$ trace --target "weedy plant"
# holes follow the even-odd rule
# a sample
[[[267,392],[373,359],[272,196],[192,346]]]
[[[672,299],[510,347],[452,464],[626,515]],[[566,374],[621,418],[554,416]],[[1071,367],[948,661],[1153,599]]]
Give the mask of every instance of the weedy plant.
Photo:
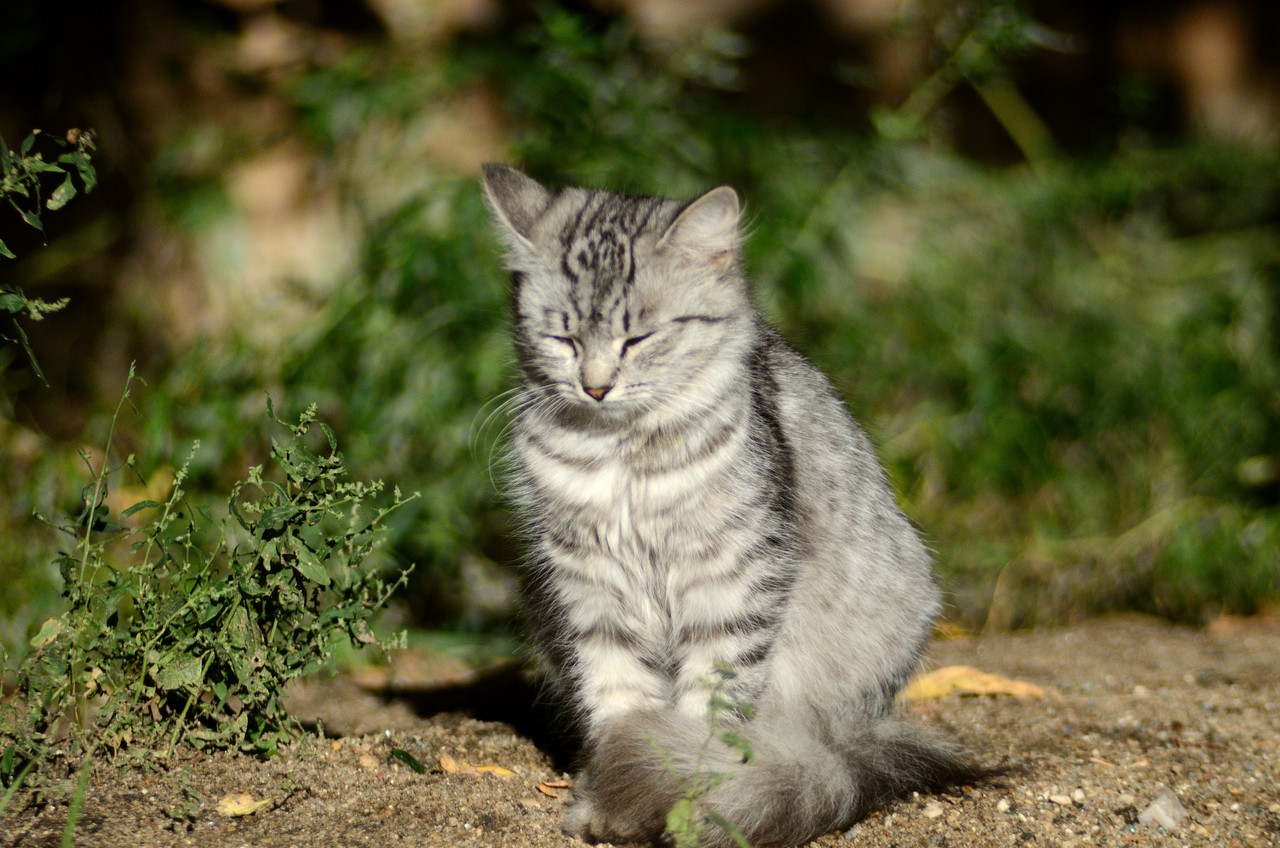
[[[42,210],[55,211],[65,206],[78,192],[73,176],[78,176],[85,193],[92,191],[97,181],[96,170],[92,162],[94,132],[70,129],[63,140],[35,131],[27,136],[15,152],[0,138],[0,200],[7,201],[26,224],[43,234]],[[52,302],[27,297],[20,288],[7,284],[0,287],[0,311],[10,315],[16,337],[0,334],[0,341],[17,343],[22,347],[35,374],[47,384],[19,318],[37,321],[64,308],[69,301],[65,298]],[[46,199],[43,194],[42,180],[47,175],[57,175],[63,178]],[[35,149],[38,141],[47,141],[56,154],[52,161],[46,161],[43,151]],[[0,239],[0,258],[17,258],[4,241]]]
[[[711,746],[722,744],[741,755],[744,765],[754,757],[751,742],[737,730],[742,720],[749,720],[753,712],[751,704],[736,696],[730,686],[737,673],[727,666],[719,666],[715,671],[711,687],[707,722],[708,734],[699,752],[698,761],[691,775],[684,775],[675,767],[670,752],[661,751],[668,770],[683,787],[683,793],[667,815],[666,830],[676,848],[698,848],[708,827],[718,827],[724,830],[740,848],[752,848],[736,825],[709,806],[708,797],[713,788],[732,779],[732,775],[709,771],[700,766],[706,759]]]
[[[332,430],[317,420],[314,405],[290,425],[277,417],[269,401],[266,415],[288,435],[271,443],[271,469],[256,465],[232,490],[224,516],[190,503],[183,484],[198,443],[174,476],[172,492],[165,501],[143,500],[111,517],[107,502],[109,478],[139,474],[133,455],[113,467],[114,429],[136,378],[131,370],[103,455],[83,496],[83,508],[74,521],[59,526],[76,544],[56,562],[64,578],[65,613],[46,622],[31,643],[33,649],[17,670],[18,698],[0,716],[0,781],[10,786],[56,742],[65,742],[72,756],[96,749],[116,756],[127,749],[164,757],[182,742],[201,749],[235,749],[271,754],[297,730],[281,701],[286,683],[325,667],[343,638],[359,645],[395,646],[374,637],[368,620],[406,578],[408,569],[390,581],[371,561],[384,518],[410,500],[395,489],[389,504],[375,505],[384,487],[380,482],[350,481]]]
[[[0,138],[0,199],[6,200],[29,226],[43,233],[44,227],[41,216],[44,208],[54,211],[63,208],[78,192],[72,175],[78,176],[86,193],[96,186],[96,170],[92,163],[94,132],[71,128],[62,140],[36,130],[29,134],[14,153]],[[62,180],[46,199],[43,194],[42,177],[45,173],[61,176]],[[35,150],[38,140],[48,140],[56,153],[53,161],[46,161],[43,151]],[[16,255],[0,240],[0,256],[12,259]]]

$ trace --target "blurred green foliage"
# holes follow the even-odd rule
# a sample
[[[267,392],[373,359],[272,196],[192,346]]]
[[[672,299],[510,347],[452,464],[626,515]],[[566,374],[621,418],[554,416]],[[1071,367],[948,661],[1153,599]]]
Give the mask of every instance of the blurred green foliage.
[[[1115,609],[1139,609],[1194,622],[1224,611],[1249,613],[1280,598],[1280,163],[1275,153],[1204,142],[1156,143],[1135,134],[1090,159],[1062,159],[1001,71],[1005,58],[1053,41],[1012,4],[968,4],[938,23],[939,43],[951,51],[899,110],[877,112],[874,132],[773,125],[751,112],[733,90],[748,41],[720,31],[662,44],[640,40],[624,25],[545,6],[515,37],[470,35],[439,55],[405,48],[351,50],[338,62],[300,72],[288,88],[297,127],[336,175],[360,247],[358,262],[302,332],[278,339],[269,356],[247,338],[213,338],[174,361],[141,404],[137,451],[147,468],[174,461],[184,438],[203,440],[186,485],[217,490],[261,457],[261,440],[244,423],[264,392],[315,402],[340,436],[349,467],[422,494],[386,519],[392,553],[419,566],[405,599],[419,624],[475,629],[507,624],[505,567],[518,556],[501,498],[502,393],[513,384],[505,277],[477,186],[396,146],[452,96],[479,88],[496,98],[509,124],[509,158],[543,180],[687,196],[716,183],[732,183],[747,200],[748,258],[761,308],[833,379],[878,444],[910,515],[924,528],[953,599],[952,618],[997,627],[1022,626]],[[935,120],[949,90],[976,87],[1035,168],[982,166],[952,154]],[[186,177],[164,198],[174,221],[196,221],[218,207],[217,180]],[[156,162],[158,175],[183,152]]]
[[[936,155],[900,158],[892,185],[872,188],[862,168],[849,169],[828,191],[860,198],[814,216],[800,235],[820,246],[796,256],[776,279],[779,286],[824,267],[783,319],[817,359],[860,399],[912,514],[930,533],[962,614],[984,616],[996,626],[1016,626],[1116,608],[1135,608],[1195,621],[1223,610],[1249,612],[1278,594],[1280,351],[1277,335],[1280,187],[1273,156],[1228,149],[1123,150],[1100,163],[1055,166],[1039,174],[980,170]],[[847,291],[831,291],[840,266],[855,272]]]

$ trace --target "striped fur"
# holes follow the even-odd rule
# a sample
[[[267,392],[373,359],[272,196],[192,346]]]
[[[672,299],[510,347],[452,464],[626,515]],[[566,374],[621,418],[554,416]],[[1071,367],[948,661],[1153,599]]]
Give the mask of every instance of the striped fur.
[[[872,449],[824,377],[763,323],[752,307],[740,261],[737,196],[723,186],[690,203],[572,188],[553,193],[513,168],[485,167],[484,192],[504,237],[514,281],[515,341],[522,377],[514,435],[514,493],[528,525],[531,551],[524,580],[534,640],[550,682],[580,722],[587,748],[565,829],[591,840],[657,839],[668,811],[690,782],[720,773],[707,799],[755,844],[796,844],[852,822],[873,806],[904,791],[941,785],[974,774],[963,754],[892,717],[892,698],[914,669],[940,605],[924,547],[895,503]],[[710,688],[719,668],[732,668],[730,699],[751,704],[751,713],[709,716]],[[740,752],[712,738],[710,720],[737,725],[756,755],[745,765]],[[709,827],[705,844],[727,844],[724,832]]]

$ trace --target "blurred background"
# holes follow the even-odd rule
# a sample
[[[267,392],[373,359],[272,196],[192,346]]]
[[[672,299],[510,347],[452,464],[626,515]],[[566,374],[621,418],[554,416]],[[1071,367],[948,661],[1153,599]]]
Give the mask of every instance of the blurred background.
[[[943,2],[939,0],[547,0],[126,0],[114,3],[7,0],[0,11],[0,136],[13,148],[32,130],[94,129],[99,185],[45,218],[44,235],[0,208],[0,237],[19,258],[0,260],[0,282],[68,308],[23,328],[50,384],[41,383],[19,345],[0,348],[0,644],[16,652],[60,603],[56,552],[71,543],[33,515],[74,516],[134,361],[141,376],[118,420],[114,449],[142,472],[114,483],[112,507],[165,496],[193,440],[202,442],[185,485],[194,500],[223,505],[233,484],[270,449],[266,396],[285,415],[317,402],[355,474],[423,495],[389,517],[384,566],[418,565],[393,617],[418,629],[501,635],[512,621],[512,564],[519,556],[498,488],[505,416],[496,400],[513,383],[505,276],[475,181],[481,161],[513,161],[543,180],[680,196],[729,182],[744,196],[751,235],[746,249],[760,307],[834,382],[879,447],[907,512],[930,539],[957,625],[996,630],[1060,622],[1114,610],[1138,610],[1188,622],[1273,609],[1280,592],[1280,9],[1271,0]]]

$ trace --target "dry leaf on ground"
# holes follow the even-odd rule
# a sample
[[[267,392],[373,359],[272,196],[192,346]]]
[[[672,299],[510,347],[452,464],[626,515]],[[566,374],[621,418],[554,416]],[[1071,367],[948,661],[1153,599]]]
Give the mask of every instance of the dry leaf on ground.
[[[251,815],[268,806],[273,802],[269,799],[255,800],[250,794],[243,793],[232,793],[225,796],[218,802],[217,811],[220,815],[231,817],[242,817]]]
[[[489,774],[501,778],[506,779],[517,776],[515,772],[503,766],[488,764],[474,765],[465,761],[460,761],[447,754],[441,754],[438,759],[438,765],[441,771],[448,774],[459,774],[468,775]]]
[[[562,779],[553,781],[545,781],[538,784],[536,788],[541,793],[550,797],[556,798],[561,797],[560,793],[572,787],[569,780]]]
[[[1042,698],[1055,694],[1052,690],[1030,683],[982,671],[974,667],[957,665],[944,667],[922,675],[911,681],[901,695],[906,700],[915,701],[939,698],[950,694],[973,695],[1009,695],[1020,698]]]

